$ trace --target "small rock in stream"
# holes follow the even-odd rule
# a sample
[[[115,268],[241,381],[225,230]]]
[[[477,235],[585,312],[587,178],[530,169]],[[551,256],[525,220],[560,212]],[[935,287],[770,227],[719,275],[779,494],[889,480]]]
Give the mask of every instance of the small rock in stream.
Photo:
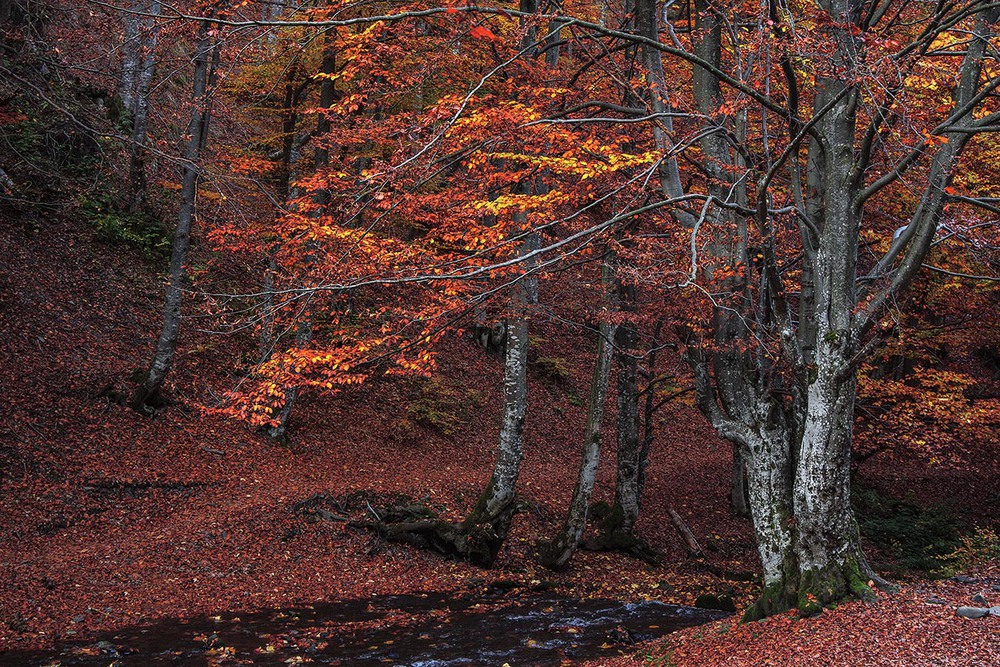
[[[636,643],[636,639],[633,635],[633,633],[623,626],[617,626],[608,633],[610,641],[617,644],[631,645]]]
[[[988,600],[980,593],[972,596],[971,601],[980,606],[986,607],[990,607]]]

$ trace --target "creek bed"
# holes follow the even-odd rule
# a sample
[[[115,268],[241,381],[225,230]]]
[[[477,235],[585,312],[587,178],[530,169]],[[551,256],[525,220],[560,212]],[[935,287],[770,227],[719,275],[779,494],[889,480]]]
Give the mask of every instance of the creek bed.
[[[546,595],[453,597],[440,593],[375,597],[350,601],[326,603],[292,609],[180,619],[166,619],[90,639],[62,643],[57,653],[0,653],[0,665],[136,667],[150,665],[339,665],[355,667],[477,667],[482,666],[541,667],[617,655],[633,649],[632,644],[660,637],[681,628],[706,623],[727,616],[724,612],[669,605],[654,601],[628,602],[569,598]]]

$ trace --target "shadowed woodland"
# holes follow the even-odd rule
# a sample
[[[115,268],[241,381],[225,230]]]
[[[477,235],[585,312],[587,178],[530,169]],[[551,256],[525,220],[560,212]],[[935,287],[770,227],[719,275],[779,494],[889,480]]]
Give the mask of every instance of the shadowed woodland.
[[[324,0],[131,1],[0,0],[0,391],[7,413],[0,432],[0,662],[128,658],[113,632],[226,616],[232,647],[206,628],[191,649],[215,665],[311,662],[350,633],[387,645],[410,641],[380,627],[419,627],[431,639],[441,618],[465,628],[465,614],[545,614],[567,608],[612,615],[609,599],[655,615],[661,602],[726,612],[648,635],[621,624],[548,655],[553,664],[640,665],[784,664],[813,655],[819,664],[993,664],[999,618],[1000,237],[1000,8],[983,0],[564,1],[479,4]],[[368,598],[378,607],[331,625],[284,626],[285,609],[350,610]],[[237,640],[241,615],[285,629]],[[584,636],[589,631],[554,620],[529,632]]]

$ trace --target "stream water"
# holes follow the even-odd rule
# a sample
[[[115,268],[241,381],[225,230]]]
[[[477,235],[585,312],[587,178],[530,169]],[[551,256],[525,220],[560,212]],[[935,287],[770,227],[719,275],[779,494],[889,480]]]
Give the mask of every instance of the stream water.
[[[451,598],[441,593],[375,597],[368,599],[320,604],[296,609],[168,620],[130,628],[98,638],[62,643],[58,653],[0,653],[0,665],[39,667],[46,665],[120,667],[155,665],[289,665],[300,664],[357,666],[446,667],[542,667],[617,655],[639,642],[726,616],[724,612],[676,606],[650,601],[628,603],[606,600],[580,600],[547,595]]]

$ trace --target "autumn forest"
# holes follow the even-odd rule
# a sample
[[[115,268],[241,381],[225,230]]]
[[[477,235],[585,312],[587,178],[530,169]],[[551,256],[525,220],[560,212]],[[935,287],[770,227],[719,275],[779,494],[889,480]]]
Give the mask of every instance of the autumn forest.
[[[0,0],[0,665],[608,665],[1000,665],[1000,6],[988,0],[527,0],[477,3],[413,0]]]

